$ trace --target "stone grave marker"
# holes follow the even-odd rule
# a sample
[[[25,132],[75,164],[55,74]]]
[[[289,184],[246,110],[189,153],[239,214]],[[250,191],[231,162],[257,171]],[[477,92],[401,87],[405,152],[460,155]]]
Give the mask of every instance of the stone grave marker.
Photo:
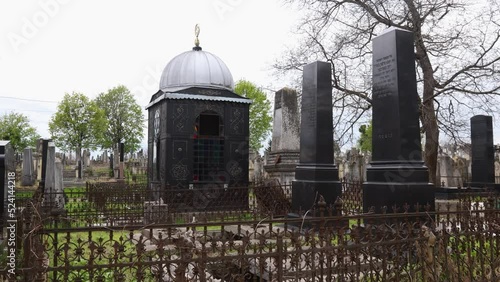
[[[410,205],[410,210],[414,210],[416,204],[422,206],[429,204],[434,209],[434,185],[429,182],[428,170],[422,159],[421,143],[419,122],[418,93],[417,94],[413,33],[399,29],[391,28],[373,39],[373,82],[372,113],[373,127],[372,146],[373,150],[372,159],[367,170],[367,179],[363,186],[363,211],[368,212],[373,206],[376,213],[382,212],[382,207],[387,207],[387,212],[393,212],[392,207],[396,206],[402,209],[405,204]]]
[[[21,185],[24,186],[32,186],[34,183],[35,178],[34,171],[33,161],[32,148],[28,147],[24,149],[23,157],[22,174]]]
[[[493,141],[493,132],[492,117],[484,115],[477,115],[470,118],[471,126],[471,183],[468,184],[472,187],[483,188],[488,186],[492,187],[495,182],[495,155]]]
[[[289,88],[283,88],[275,93],[274,115],[273,122],[272,140],[270,153],[267,156],[266,164],[264,168],[270,178],[278,180],[282,184],[289,183],[295,179],[295,166],[299,163],[300,147],[300,123],[299,108],[297,102],[297,92]]]
[[[301,209],[305,211],[309,210],[322,196],[327,204],[333,204],[337,198],[341,196],[341,186],[338,174],[338,170],[334,162],[334,157],[332,105],[331,64],[324,62],[315,62],[304,66],[303,75],[303,84],[301,114],[300,151],[300,162],[296,167],[295,179],[292,184],[292,209],[295,211]]]

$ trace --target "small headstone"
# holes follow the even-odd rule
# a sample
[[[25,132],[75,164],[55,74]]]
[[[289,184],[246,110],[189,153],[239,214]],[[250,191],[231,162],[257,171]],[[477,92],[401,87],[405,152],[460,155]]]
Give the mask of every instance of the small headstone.
[[[61,160],[56,158],[55,163],[54,185],[54,192],[56,193],[53,198],[54,200],[55,206],[59,208],[63,208],[65,203],[64,194],[63,195],[64,190],[63,177],[63,165]]]
[[[113,173],[112,176],[113,177],[115,176],[114,171],[114,154],[111,153],[109,157],[109,167],[112,173]]]
[[[22,176],[21,185],[24,186],[32,186],[34,183],[34,170],[33,163],[32,148],[28,147],[24,149],[23,158]]]
[[[396,206],[402,211],[405,204],[410,205],[410,210],[414,210],[416,204],[422,207],[428,203],[434,210],[434,186],[429,183],[428,170],[422,159],[421,140],[420,136],[418,98],[415,67],[414,38],[413,33],[405,30],[391,28],[386,32],[373,39],[373,82],[372,115],[373,126],[372,145],[373,153],[370,165],[367,169],[367,180],[363,186],[363,209],[366,213],[374,206],[376,214],[380,212],[384,206],[388,208],[388,212],[393,212],[392,207]]]
[[[124,153],[125,155],[124,147],[124,143],[119,143],[119,164],[118,171],[119,179],[124,179]]]
[[[300,163],[296,167],[295,179],[292,184],[292,209],[307,211],[322,197],[328,205],[333,204],[337,198],[341,196],[341,185],[339,181],[338,170],[334,162],[334,156],[332,106],[332,97],[331,64],[324,62],[315,62],[304,66],[303,75],[303,84],[301,114],[300,151]]]
[[[48,143],[47,156],[47,162],[45,178],[44,201],[44,207],[52,209],[50,210],[64,208],[63,185],[63,168],[62,163],[60,159],[55,157],[55,145],[52,141]]]
[[[55,192],[55,146],[53,142],[49,142],[48,144],[45,175],[45,185],[44,192],[46,196],[45,199],[45,203],[50,206],[54,203],[53,199],[52,199]]]
[[[84,150],[83,152],[82,159],[82,169],[85,169],[90,166],[90,152],[88,150]]]
[[[47,164],[48,146],[48,145],[51,140],[49,139],[40,139],[39,142],[41,150],[41,176],[39,184],[41,186],[43,190],[41,191],[44,191],[45,187]]]

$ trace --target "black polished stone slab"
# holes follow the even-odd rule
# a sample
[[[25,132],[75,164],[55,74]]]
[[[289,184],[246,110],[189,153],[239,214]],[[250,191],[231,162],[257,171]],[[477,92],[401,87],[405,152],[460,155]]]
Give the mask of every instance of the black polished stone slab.
[[[434,187],[429,181],[428,170],[422,159],[422,153],[419,122],[418,94],[417,92],[413,33],[404,30],[392,28],[373,39],[373,71],[372,116],[373,127],[372,144],[372,161],[367,169],[367,180],[363,186],[363,208],[366,213],[373,206],[376,212],[381,212],[381,207],[386,206],[390,210],[394,205],[401,207],[406,204],[413,207],[417,204],[421,206],[428,204],[434,209]]]
[[[472,187],[474,183],[495,183],[495,172],[494,155],[493,134],[492,117],[484,115],[477,115],[470,118],[471,128],[471,170],[472,174],[471,181]]]
[[[331,70],[331,64],[324,62],[315,62],[304,66],[303,74],[303,85],[301,111],[300,159],[299,165],[296,166],[295,180],[292,185],[292,209],[296,210],[301,209],[306,210],[310,209],[319,198],[319,194],[323,196],[327,204],[333,204],[337,197],[341,196],[341,186],[339,180],[337,167],[334,163],[333,140],[332,99]]]

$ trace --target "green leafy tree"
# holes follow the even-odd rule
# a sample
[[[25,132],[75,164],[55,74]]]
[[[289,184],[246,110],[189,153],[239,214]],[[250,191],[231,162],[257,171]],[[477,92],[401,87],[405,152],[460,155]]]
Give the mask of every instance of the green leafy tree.
[[[270,133],[272,126],[271,122],[272,118],[270,114],[271,105],[264,92],[251,82],[244,80],[239,80],[235,86],[235,93],[250,99],[254,102],[250,107],[249,118],[250,142],[250,147],[256,151],[259,151],[263,147],[262,143]]]
[[[359,139],[358,140],[358,146],[362,152],[372,152],[372,125],[371,123],[368,125],[361,125],[359,129],[360,134],[361,134]]]
[[[107,121],[103,110],[96,105],[96,103],[83,94],[74,92],[71,94],[65,94],[62,101],[58,105],[57,111],[52,117],[49,123],[49,131],[57,146],[67,151],[76,150],[77,160],[80,160],[82,148],[96,149],[99,141],[106,129]]]
[[[113,149],[115,152],[115,156],[117,156],[118,150],[116,144],[123,142],[125,146],[125,152],[134,151],[138,149],[143,138],[144,117],[142,109],[138,104],[129,90],[123,85],[118,86],[98,95],[95,100],[99,108],[103,109],[108,123],[100,143],[102,148],[107,149]]]
[[[19,113],[11,112],[0,117],[0,140],[9,140],[13,150],[16,153],[22,150],[28,146],[35,146],[36,142],[40,137],[35,128],[31,126],[28,117]]]

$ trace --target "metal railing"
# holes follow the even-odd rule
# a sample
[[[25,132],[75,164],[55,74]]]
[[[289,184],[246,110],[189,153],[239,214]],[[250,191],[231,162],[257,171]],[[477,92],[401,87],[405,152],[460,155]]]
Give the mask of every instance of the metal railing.
[[[113,224],[97,224],[75,225],[71,223],[86,214],[91,218],[95,212],[89,209],[76,212],[70,208],[73,201],[79,204],[87,203],[99,213],[108,210],[111,215],[116,207],[126,203],[133,209],[150,196],[138,186],[108,185],[87,187],[85,191],[67,191],[66,214],[44,205],[43,196],[37,192],[22,210],[18,233],[22,252],[17,278],[22,281],[498,281],[500,277],[500,211],[500,196],[493,192],[476,193],[464,192],[456,199],[442,203],[433,211],[422,210],[416,213],[396,213],[374,214],[361,212],[361,184],[343,183],[343,198],[331,206],[319,201],[307,216],[287,217],[287,210],[277,209],[258,198],[281,194],[275,199],[286,199],[285,192],[279,193],[277,188],[247,187],[249,203],[248,209],[211,211],[186,211],[168,208],[169,200],[157,204],[157,216],[167,216],[146,224],[140,220]],[[142,217],[148,214],[143,209]],[[121,189],[118,195],[114,189]]]

